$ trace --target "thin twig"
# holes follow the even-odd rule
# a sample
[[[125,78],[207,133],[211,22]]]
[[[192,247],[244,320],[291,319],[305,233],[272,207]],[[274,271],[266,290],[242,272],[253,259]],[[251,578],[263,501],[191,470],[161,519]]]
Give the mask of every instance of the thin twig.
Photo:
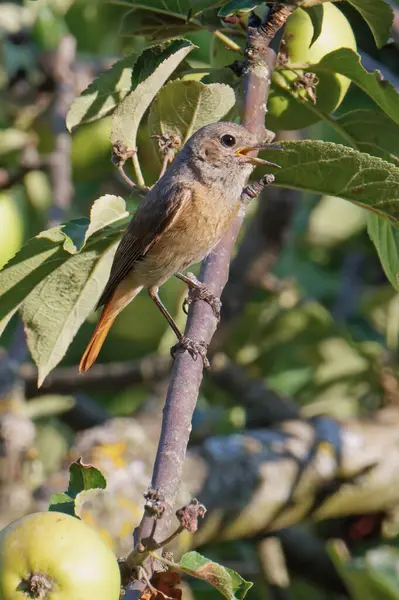
[[[219,30],[214,30],[214,35],[224,43],[227,47],[233,51],[241,53],[242,51],[241,47],[237,44],[234,41]]]

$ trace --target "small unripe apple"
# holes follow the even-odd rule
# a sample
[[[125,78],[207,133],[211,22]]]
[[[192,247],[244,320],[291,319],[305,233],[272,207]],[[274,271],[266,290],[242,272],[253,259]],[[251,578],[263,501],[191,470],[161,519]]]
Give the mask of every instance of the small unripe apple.
[[[0,532],[0,600],[120,600],[120,572],[116,558],[96,532],[77,518],[59,512],[43,512],[28,515],[13,522]]]

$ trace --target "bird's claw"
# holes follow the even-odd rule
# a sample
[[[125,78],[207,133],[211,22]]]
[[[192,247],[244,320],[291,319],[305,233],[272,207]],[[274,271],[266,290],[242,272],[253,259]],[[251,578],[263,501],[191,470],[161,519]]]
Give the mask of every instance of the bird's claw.
[[[219,298],[214,295],[205,284],[201,284],[198,280],[197,282],[195,282],[200,286],[196,288],[190,288],[188,295],[185,299],[182,306],[183,312],[188,315],[188,309],[191,304],[195,301],[199,300],[203,300],[208,303],[211,307],[213,311],[215,317],[218,323],[220,322],[221,314],[221,310],[222,304]]]
[[[194,360],[197,360],[198,356],[200,356],[203,362],[204,367],[209,370],[210,368],[210,363],[207,357],[207,344],[203,341],[196,341],[190,338],[183,336],[176,345],[171,348],[171,355],[174,360],[176,354],[180,351],[186,350]]]

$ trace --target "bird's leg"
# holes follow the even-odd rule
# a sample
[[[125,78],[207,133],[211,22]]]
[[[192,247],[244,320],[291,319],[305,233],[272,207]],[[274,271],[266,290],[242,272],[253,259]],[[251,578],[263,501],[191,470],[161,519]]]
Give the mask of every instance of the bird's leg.
[[[189,305],[193,302],[200,299],[208,303],[211,307],[218,322],[220,321],[221,303],[220,299],[215,296],[209,289],[208,287],[197,279],[194,274],[190,273],[186,275],[177,272],[176,277],[185,282],[189,287],[189,295],[185,299],[182,307],[184,312],[187,314]]]
[[[206,355],[207,345],[203,342],[198,342],[183,335],[176,324],[173,318],[160,299],[157,287],[152,287],[147,290],[149,295],[166,319],[179,340],[177,344],[171,348],[171,354],[173,359],[179,349],[186,349],[195,361],[199,355],[201,356],[205,368],[209,368],[210,364]]]

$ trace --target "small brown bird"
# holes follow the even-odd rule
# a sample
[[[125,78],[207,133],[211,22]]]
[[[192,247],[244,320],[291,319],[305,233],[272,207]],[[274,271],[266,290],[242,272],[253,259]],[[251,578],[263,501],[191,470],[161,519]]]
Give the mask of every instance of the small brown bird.
[[[171,276],[176,275],[190,286],[202,290],[206,286],[180,273],[192,264],[200,262],[215,247],[232,223],[240,208],[240,197],[247,180],[256,164],[278,166],[247,154],[251,151],[266,148],[269,143],[259,144],[253,135],[241,125],[223,122],[207,125],[192,135],[166,172],[154,186],[140,204],[120,242],[116,252],[108,281],[97,306],[104,306],[102,314],[79,365],[79,372],[86,372],[95,361],[103,343],[117,315],[145,288],[165,317],[181,342],[185,339],[159,297],[158,290]],[[211,294],[200,295],[212,304]]]

